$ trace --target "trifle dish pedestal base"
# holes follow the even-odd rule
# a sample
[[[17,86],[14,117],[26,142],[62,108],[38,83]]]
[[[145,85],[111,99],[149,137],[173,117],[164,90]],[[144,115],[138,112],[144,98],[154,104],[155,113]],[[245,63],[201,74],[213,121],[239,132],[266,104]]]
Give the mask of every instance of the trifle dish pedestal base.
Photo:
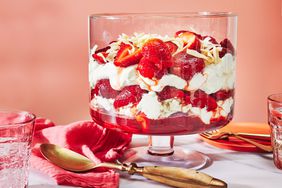
[[[119,160],[124,163],[130,163],[132,162],[137,163],[141,166],[149,165],[154,166],[169,166],[186,168],[199,169],[203,168],[209,164],[211,160],[208,156],[200,152],[179,147],[173,147],[174,137],[172,136],[149,136],[149,147],[136,147],[128,150]]]

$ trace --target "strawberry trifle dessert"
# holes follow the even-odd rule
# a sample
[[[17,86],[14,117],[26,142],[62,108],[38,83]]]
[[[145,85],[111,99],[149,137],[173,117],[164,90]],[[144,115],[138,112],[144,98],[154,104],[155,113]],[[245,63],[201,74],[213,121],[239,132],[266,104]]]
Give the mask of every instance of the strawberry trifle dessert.
[[[106,46],[93,45],[90,50],[89,79],[91,90],[90,106],[92,118],[97,122],[108,128],[112,128],[135,134],[170,135],[192,134],[221,127],[225,125],[232,119],[234,99],[235,65],[235,51],[233,45],[228,38],[218,41],[212,36],[207,36],[191,31],[183,30],[171,35],[162,36],[157,34],[137,33],[131,35],[121,34],[116,40],[111,42]]]

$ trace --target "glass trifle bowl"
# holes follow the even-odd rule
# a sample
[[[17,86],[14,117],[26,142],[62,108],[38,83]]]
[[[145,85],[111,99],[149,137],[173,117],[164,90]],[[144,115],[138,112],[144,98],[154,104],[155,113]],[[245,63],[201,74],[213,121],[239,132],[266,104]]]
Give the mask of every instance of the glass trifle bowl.
[[[221,12],[201,12],[199,13],[168,13],[146,14],[98,14],[89,16],[89,69],[90,95],[90,112],[93,120],[104,127],[132,134],[149,135],[149,147],[143,147],[135,148],[125,154],[123,161],[151,162],[155,164],[178,166],[190,168],[200,168],[208,162],[208,157],[200,152],[173,147],[174,136],[193,134],[220,128],[229,123],[233,117],[234,99],[235,68],[236,62],[235,56],[236,52],[237,16],[231,13]]]

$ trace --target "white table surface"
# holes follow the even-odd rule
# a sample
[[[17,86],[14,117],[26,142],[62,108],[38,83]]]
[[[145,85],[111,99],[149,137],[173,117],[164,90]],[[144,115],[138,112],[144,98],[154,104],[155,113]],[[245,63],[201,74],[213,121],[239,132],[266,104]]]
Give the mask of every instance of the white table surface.
[[[213,161],[211,165],[200,171],[207,173],[212,176],[219,178],[227,182],[229,188],[282,188],[282,170],[279,170],[273,165],[272,154],[264,154],[252,153],[238,152],[216,148],[201,141],[196,134],[189,136],[180,136],[175,138],[175,145],[177,145],[189,149],[198,151],[207,154]],[[29,188],[71,188],[68,186],[59,186],[51,179],[47,176],[31,169],[29,180]],[[149,181],[134,175],[130,179],[123,177],[120,178],[120,188],[136,188],[140,187],[145,188],[163,188],[167,187],[160,184]],[[138,136],[134,136],[132,146],[146,145],[146,137]]]

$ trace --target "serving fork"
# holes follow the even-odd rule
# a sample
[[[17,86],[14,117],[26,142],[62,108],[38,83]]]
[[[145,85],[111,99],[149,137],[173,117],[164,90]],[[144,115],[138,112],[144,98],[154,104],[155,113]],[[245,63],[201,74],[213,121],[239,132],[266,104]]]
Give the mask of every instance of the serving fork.
[[[268,138],[270,136],[263,134],[256,134],[240,133],[224,132],[217,130],[212,130],[214,131],[210,131],[199,134],[204,137],[211,140],[224,139],[229,137],[232,136],[244,141],[253,145],[264,151],[268,152],[272,152],[272,148],[273,147],[262,144],[261,144],[251,139],[249,139],[242,136],[258,136],[256,137],[263,136],[264,138]]]

